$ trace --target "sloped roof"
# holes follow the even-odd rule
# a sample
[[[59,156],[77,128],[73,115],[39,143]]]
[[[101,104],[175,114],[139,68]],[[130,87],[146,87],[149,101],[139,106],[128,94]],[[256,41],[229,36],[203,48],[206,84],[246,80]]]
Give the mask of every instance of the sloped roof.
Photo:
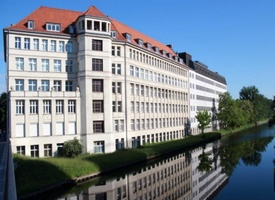
[[[94,6],[89,7],[85,12],[80,12],[69,10],[41,6],[36,10],[26,17],[17,23],[7,28],[7,30],[19,30],[37,32],[42,32],[54,34],[67,34],[69,33],[67,29],[70,25],[74,24],[80,16],[85,16],[85,15],[98,17],[105,18],[111,20],[111,29],[117,31],[118,38],[116,39],[127,41],[123,35],[125,33],[131,34],[132,38],[132,44],[138,45],[136,39],[141,39],[145,45],[145,43],[150,43],[152,47],[157,47],[161,50],[163,50],[167,53],[169,53],[173,56],[176,56],[176,54],[171,48],[144,34],[116,20],[110,18],[104,14],[100,11]],[[46,30],[46,23],[55,23],[61,25],[61,32],[50,32]],[[33,20],[35,24],[33,29],[28,29],[27,24],[29,20]],[[142,47],[146,48],[145,46]]]
[[[74,11],[47,7],[41,6],[36,10],[22,20],[16,24],[9,27],[8,30],[26,30],[30,31],[27,27],[27,23],[29,20],[33,20],[35,24],[33,29],[31,31],[38,32],[49,32],[50,31],[46,31],[46,23],[54,23],[61,24],[61,32],[53,32],[56,34],[64,33],[68,33],[66,29],[69,26],[78,18],[78,16],[82,14],[82,12],[78,12]]]

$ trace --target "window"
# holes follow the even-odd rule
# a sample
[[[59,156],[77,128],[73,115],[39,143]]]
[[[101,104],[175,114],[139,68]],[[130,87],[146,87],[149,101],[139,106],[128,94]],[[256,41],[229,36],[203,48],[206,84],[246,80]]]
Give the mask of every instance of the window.
[[[30,100],[30,114],[38,114],[38,100]]]
[[[95,141],[94,144],[94,153],[104,153],[104,141]]]
[[[116,92],[115,87],[116,83],[114,82],[112,82],[112,93],[115,94]]]
[[[16,153],[21,155],[25,155],[25,146],[17,146],[16,149],[17,149]]]
[[[31,157],[39,157],[39,146],[37,145],[31,145]]]
[[[116,112],[116,101],[112,101],[112,111],[115,112]]]
[[[103,71],[103,59],[99,59],[93,58],[92,61],[92,70],[95,71]]]
[[[54,80],[54,84],[53,89],[56,91],[61,91],[61,81],[59,80]]]
[[[17,56],[16,61],[16,70],[18,70],[23,71],[24,69],[24,59],[22,58],[18,58]]]
[[[64,52],[64,47],[65,49],[64,44],[65,44],[64,41],[59,41],[59,52]],[[53,51],[52,49],[51,51]]]
[[[51,40],[51,42],[50,51],[54,51],[55,53],[56,49],[56,41],[55,40]]]
[[[134,67],[132,66],[130,66],[130,76],[134,76]]]
[[[44,144],[44,156],[47,157],[51,157],[52,155],[52,144]]]
[[[93,121],[93,132],[96,133],[104,133],[104,121]]]
[[[24,100],[16,100],[16,114],[24,114],[24,102],[25,104]]]
[[[31,58],[29,58],[29,70],[32,71],[37,71],[37,59]]]
[[[19,37],[15,37],[15,48],[20,49],[21,49],[21,38]]]
[[[69,73],[73,72],[73,61],[71,60],[66,60],[66,72]]]
[[[115,31],[111,31],[111,36],[112,38],[116,38],[117,36],[117,32]]]
[[[15,82],[15,90],[18,91],[24,91],[24,80],[22,79],[16,79]]]
[[[114,131],[116,132],[120,131],[119,130],[118,120],[114,120]]]
[[[131,113],[134,113],[134,102],[132,100],[130,103],[130,109]]]
[[[136,85],[136,95],[139,96],[139,85]]]
[[[29,85],[29,91],[37,91],[37,80],[30,80],[28,81]]]
[[[117,108],[118,112],[122,112],[122,101],[118,101],[117,104]]]
[[[63,104],[64,106],[63,100],[56,100],[56,113],[59,114],[63,114]]]
[[[54,60],[54,72],[61,72],[61,60]]]
[[[112,67],[112,74],[115,74],[116,70],[116,66],[113,62]]]
[[[121,94],[121,87],[122,83],[121,82],[117,82],[117,93],[120,94]]]
[[[49,91],[49,80],[41,80],[41,90],[44,91]]]
[[[67,91],[73,91],[73,81],[67,81],[65,82],[66,86],[65,88],[66,90]]]
[[[134,119],[131,119],[131,130],[135,130],[135,126]]]
[[[68,113],[75,113],[76,111],[76,101],[74,100],[68,100]]]
[[[99,51],[103,51],[103,44],[102,40],[97,40],[93,39],[92,42],[92,50]]]
[[[42,50],[44,51],[48,51],[48,40],[43,39],[42,42]]]
[[[43,100],[43,114],[50,114],[51,112],[51,101],[49,100]]]
[[[66,45],[66,50],[68,53],[72,53],[73,51],[73,43],[72,42],[68,42]]]
[[[120,131],[124,131],[124,120],[120,120],[119,125],[119,129]]]
[[[140,120],[138,118],[136,121],[136,130],[140,130]]]
[[[42,59],[42,71],[47,72],[49,72],[49,60],[47,59]]]
[[[130,83],[130,94],[133,95],[134,95],[134,84]]]
[[[33,50],[39,50],[39,39],[33,39]]]
[[[61,28],[61,25],[59,24],[47,23],[46,25],[46,29],[47,31],[51,31],[60,32]]]
[[[103,92],[103,80],[99,79],[93,79],[92,82],[92,91],[95,92]]]
[[[96,113],[103,113],[104,111],[103,107],[104,103],[103,105],[103,100],[93,100],[93,112]]]
[[[30,47],[30,38],[24,38],[24,49],[28,49],[29,51]]]
[[[117,47],[117,56],[121,56],[121,48],[119,47]]]
[[[117,74],[121,74],[121,64],[117,64]]]
[[[137,66],[135,69],[135,77],[139,78],[139,68]]]

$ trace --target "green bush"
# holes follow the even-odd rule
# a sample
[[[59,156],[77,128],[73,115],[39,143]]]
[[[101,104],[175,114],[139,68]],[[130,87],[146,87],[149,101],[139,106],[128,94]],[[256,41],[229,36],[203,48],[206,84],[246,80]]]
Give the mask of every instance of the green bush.
[[[76,157],[82,153],[82,145],[78,139],[76,138],[72,139],[74,140],[69,140],[64,143],[63,150],[63,156],[68,157]]]

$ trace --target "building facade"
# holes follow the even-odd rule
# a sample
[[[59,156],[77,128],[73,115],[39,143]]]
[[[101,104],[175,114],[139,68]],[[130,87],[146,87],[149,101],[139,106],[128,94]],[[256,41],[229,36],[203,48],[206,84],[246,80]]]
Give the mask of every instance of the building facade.
[[[9,99],[9,128],[12,152],[35,157],[55,156],[66,141],[75,138],[80,139],[83,144],[84,152],[93,153],[107,153],[123,148],[133,148],[143,144],[183,138],[184,134],[184,123],[190,117],[189,108],[189,73],[190,67],[184,63],[182,58],[173,50],[171,45],[165,45],[105,15],[92,5],[86,12],[78,12],[60,9],[44,7],[39,8],[16,24],[4,29],[5,60],[7,65],[7,88]]]
[[[205,130],[206,132],[218,130],[219,128],[219,123],[217,119],[217,114],[219,102],[219,95],[227,92],[227,86],[226,79],[222,76],[217,73],[210,70],[207,65],[203,64],[202,62],[196,61],[192,61],[192,56],[187,53],[180,53],[179,55],[189,67],[189,90],[190,106],[189,104],[190,112],[190,126],[192,134],[198,134],[202,131],[198,129],[198,122],[195,116],[196,116],[197,112],[201,111],[206,110],[211,114],[211,123]]]

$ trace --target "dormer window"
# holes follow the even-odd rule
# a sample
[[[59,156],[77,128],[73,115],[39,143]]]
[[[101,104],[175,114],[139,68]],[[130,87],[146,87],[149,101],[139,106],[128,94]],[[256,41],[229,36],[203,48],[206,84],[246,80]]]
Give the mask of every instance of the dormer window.
[[[34,29],[34,21],[32,20],[28,20],[28,21],[27,25],[28,29]]]
[[[143,45],[143,40],[139,39],[138,40],[138,45],[142,47]]]
[[[69,28],[69,32],[70,34],[74,34],[74,30],[75,30],[73,25],[70,25]]]
[[[150,43],[146,43],[146,46],[148,50],[151,50],[151,44]]]
[[[156,53],[159,54],[159,48],[158,47],[154,47]]]
[[[168,56],[171,60],[172,59],[172,55],[169,53],[168,52]]]
[[[117,32],[115,31],[111,31],[111,37],[113,38],[117,38]]]
[[[132,42],[132,38],[131,34],[127,33],[125,33],[125,37],[128,42]]]
[[[61,28],[61,25],[60,24],[48,23],[46,25],[46,29],[47,31],[51,31],[60,32]]]
[[[162,55],[166,57],[166,51],[164,50],[162,50]]]
[[[181,64],[183,64],[183,59],[181,58],[179,59]]]

